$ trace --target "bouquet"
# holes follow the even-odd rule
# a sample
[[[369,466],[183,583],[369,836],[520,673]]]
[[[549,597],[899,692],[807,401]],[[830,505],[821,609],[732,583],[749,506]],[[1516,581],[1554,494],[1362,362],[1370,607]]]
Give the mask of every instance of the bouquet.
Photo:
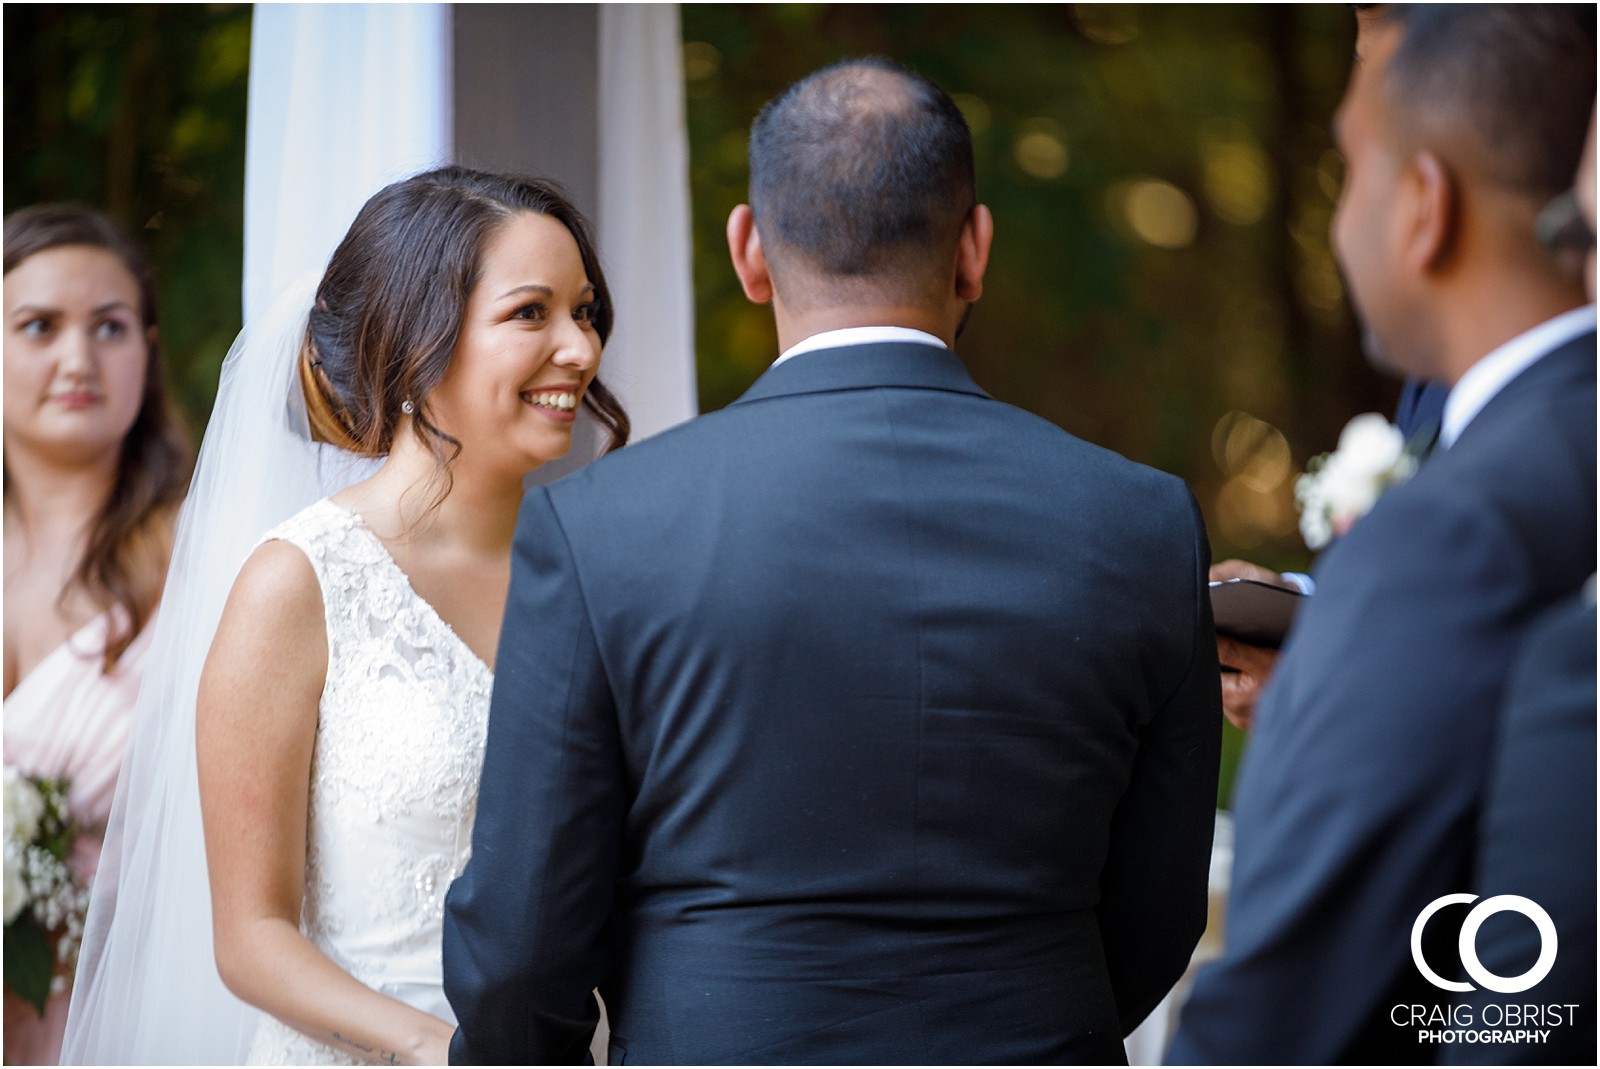
[[[80,887],[66,862],[78,830],[68,811],[66,780],[28,777],[8,764],[4,770],[4,979],[7,986],[42,1012],[50,994],[65,990],[74,971],[88,904],[88,887]]]
[[[1313,458],[1295,484],[1295,497],[1301,509],[1300,528],[1308,548],[1319,551],[1335,537],[1343,534],[1373,507],[1381,493],[1411,477],[1418,467],[1418,458],[1408,450],[1401,431],[1375,412],[1354,416],[1341,433],[1336,450]]]

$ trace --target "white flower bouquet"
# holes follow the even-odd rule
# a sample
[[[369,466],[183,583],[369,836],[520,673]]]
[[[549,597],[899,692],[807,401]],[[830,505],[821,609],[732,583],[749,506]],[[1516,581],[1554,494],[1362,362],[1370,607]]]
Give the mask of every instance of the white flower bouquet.
[[[4,979],[7,986],[42,1012],[49,995],[66,989],[75,968],[88,902],[88,888],[79,886],[66,861],[78,831],[69,815],[66,781],[28,777],[9,764],[4,768]]]
[[[1417,470],[1418,458],[1407,450],[1403,434],[1379,414],[1367,413],[1354,417],[1342,431],[1336,450],[1313,458],[1295,484],[1295,497],[1301,509],[1300,528],[1308,548],[1319,551],[1335,537],[1342,535],[1373,507],[1382,492],[1405,481]]]

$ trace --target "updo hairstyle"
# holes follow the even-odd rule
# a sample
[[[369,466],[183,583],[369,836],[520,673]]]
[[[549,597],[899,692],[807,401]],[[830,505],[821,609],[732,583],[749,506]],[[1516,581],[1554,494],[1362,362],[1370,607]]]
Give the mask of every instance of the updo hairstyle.
[[[366,202],[333,255],[316,294],[300,356],[299,371],[313,437],[361,455],[380,456],[390,452],[403,402],[412,401],[411,428],[445,469],[460,451],[460,442],[432,423],[427,401],[448,368],[464,322],[469,295],[480,278],[482,252],[495,231],[516,213],[531,212],[548,216],[563,224],[575,240],[588,278],[595,288],[594,327],[603,345],[614,326],[614,307],[588,224],[558,185],[543,179],[487,173],[452,164],[389,185]],[[586,389],[582,405],[607,429],[608,451],[626,444],[631,424],[619,401],[596,378]]]

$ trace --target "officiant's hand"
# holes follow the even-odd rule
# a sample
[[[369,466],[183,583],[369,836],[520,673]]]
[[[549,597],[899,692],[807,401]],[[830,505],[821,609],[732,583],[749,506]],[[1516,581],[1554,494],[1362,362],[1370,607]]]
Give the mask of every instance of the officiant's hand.
[[[1222,668],[1222,700],[1224,713],[1229,722],[1242,730],[1250,730],[1258,698],[1272,673],[1277,657],[1277,651],[1264,647],[1252,645],[1219,635],[1217,639],[1218,658]],[[1235,579],[1248,579],[1298,590],[1294,585],[1285,581],[1279,573],[1246,561],[1231,559],[1213,565],[1208,575],[1211,582]]]
[[[1218,659],[1223,667],[1221,679],[1223,712],[1228,721],[1240,729],[1248,731],[1252,725],[1255,708],[1261,692],[1270,678],[1277,658],[1277,651],[1244,643],[1222,636],[1217,636]]]
[[[1281,574],[1256,564],[1238,559],[1229,559],[1212,565],[1209,571],[1209,581],[1216,582],[1238,579],[1247,579],[1274,585],[1298,592],[1299,588],[1284,579]]]

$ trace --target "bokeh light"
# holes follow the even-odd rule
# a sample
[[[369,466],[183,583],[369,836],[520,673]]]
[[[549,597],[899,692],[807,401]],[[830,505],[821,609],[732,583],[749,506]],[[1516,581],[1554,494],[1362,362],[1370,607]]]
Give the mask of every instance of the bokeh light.
[[[1282,431],[1266,421],[1240,410],[1228,411],[1213,427],[1211,438],[1213,458],[1225,478],[1216,498],[1214,513],[1221,533],[1240,546],[1251,547],[1293,531],[1296,521],[1292,500],[1291,476],[1294,472],[1289,444]]]
[[[1220,218],[1233,225],[1246,226],[1258,222],[1265,214],[1271,198],[1272,168],[1266,153],[1252,141],[1237,138],[1226,140],[1207,140],[1201,143],[1203,170],[1203,189],[1208,203]]]
[[[1272,538],[1285,536],[1293,532],[1297,523],[1291,495],[1286,487],[1277,491],[1262,491],[1254,488],[1242,478],[1236,477],[1224,483],[1216,499],[1214,512],[1220,533],[1245,549],[1255,548]]]
[[[1120,201],[1121,213],[1132,233],[1146,243],[1160,248],[1173,249],[1184,248],[1194,241],[1198,227],[1198,215],[1192,199],[1174,184],[1158,179],[1138,179],[1113,188],[1113,196]]]
[[[722,58],[720,50],[710,43],[699,41],[689,41],[684,44],[682,50],[683,73],[685,80],[691,83],[702,81],[717,74],[721,67]]]
[[[1138,17],[1135,4],[1098,4],[1092,3],[1072,5],[1073,15],[1085,36],[1096,43],[1110,45],[1127,44],[1139,35]]]
[[[1030,176],[1045,180],[1057,178],[1066,172],[1071,162],[1065,136],[1059,123],[1047,118],[1032,118],[1019,125],[1019,131],[1013,147],[1013,155],[1019,167]]]
[[[952,93],[951,98],[963,115],[973,136],[977,137],[987,132],[992,122],[992,111],[986,101],[978,95],[970,93]]]
[[[1344,170],[1343,159],[1337,150],[1331,148],[1324,151],[1319,159],[1316,170],[1317,181],[1319,187],[1330,203],[1337,202],[1342,186]]]

